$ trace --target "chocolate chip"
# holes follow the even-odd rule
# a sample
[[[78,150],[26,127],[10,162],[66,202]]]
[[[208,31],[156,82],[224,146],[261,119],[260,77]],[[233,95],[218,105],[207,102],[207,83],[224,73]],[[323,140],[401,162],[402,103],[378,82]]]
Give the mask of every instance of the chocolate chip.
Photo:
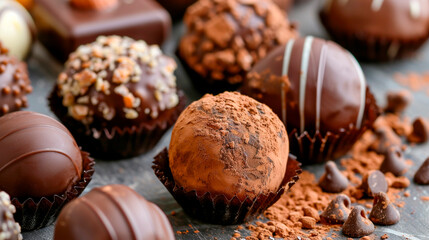
[[[411,101],[412,100],[412,96],[409,91],[405,90],[400,90],[402,91],[394,92],[389,92],[387,95],[387,105],[385,109],[386,112],[392,112],[390,113],[400,114],[404,111]]]
[[[415,174],[414,178],[414,182],[420,184],[424,185],[428,185],[429,183],[429,158],[427,159],[426,159],[424,163],[423,163]]]
[[[340,194],[333,200],[332,200],[324,211],[320,216],[321,221],[326,224],[341,224],[345,222],[349,215],[350,211],[351,203],[350,199],[347,195],[341,194]]]
[[[420,117],[413,122],[413,128],[412,132],[407,138],[408,141],[412,143],[422,143],[428,141],[429,135],[429,126],[428,122],[424,119]]]
[[[407,165],[403,156],[402,150],[397,146],[391,146],[384,155],[384,160],[381,166],[380,165],[380,170],[384,173],[389,172],[393,173],[395,176],[399,176],[403,175],[406,171],[407,169]]]
[[[373,223],[368,219],[366,215],[365,210],[363,207],[358,205],[354,207],[346,221],[343,226],[342,231],[344,235],[351,237],[361,237],[369,235],[373,233],[375,229]]]
[[[392,128],[384,126],[383,126],[376,128],[375,132],[377,139],[371,144],[370,149],[380,154],[385,154],[389,148],[396,145],[399,146],[402,144],[402,141],[398,136],[392,129]]]
[[[323,191],[333,193],[339,193],[343,191],[348,187],[349,183],[348,179],[342,174],[333,161],[328,161],[325,166],[325,171],[324,175],[320,178],[319,185],[322,189]]]
[[[375,193],[383,192],[387,192],[388,188],[388,184],[385,177],[383,173],[378,170],[372,170],[365,174],[362,180],[362,184],[359,188],[363,189],[366,195],[370,197],[373,197]]]
[[[392,202],[391,202],[386,193],[381,192],[376,194],[375,193],[373,207],[369,217],[372,222],[378,225],[393,225],[399,222],[400,218],[400,214]]]

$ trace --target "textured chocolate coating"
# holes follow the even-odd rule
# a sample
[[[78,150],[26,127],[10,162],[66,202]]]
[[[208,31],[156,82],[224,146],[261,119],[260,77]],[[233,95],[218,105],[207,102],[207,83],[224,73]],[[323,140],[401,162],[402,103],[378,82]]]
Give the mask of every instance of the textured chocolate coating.
[[[297,129],[299,134],[305,131],[312,135],[317,131],[323,134],[329,131],[335,133],[353,126],[360,128],[364,120],[366,96],[366,82],[360,67],[352,55],[333,42],[311,37],[288,41],[286,45],[277,48],[270,52],[266,58],[256,64],[249,74],[241,92],[254,98],[270,106],[273,110],[287,126],[289,132],[293,129]]]
[[[0,41],[5,47],[9,49],[9,54],[21,60],[22,60],[28,56],[32,48],[32,46],[36,38],[36,30],[35,25],[31,17],[24,7],[12,0],[2,0],[0,3]]]
[[[189,7],[183,19],[187,27],[187,32],[181,40],[178,51],[180,56],[189,68],[195,72],[203,79],[199,80],[207,83],[209,85],[219,85],[223,84],[235,86],[242,83],[246,74],[256,62],[266,56],[267,52],[275,47],[285,43],[288,39],[296,37],[298,34],[279,7],[270,1],[262,0],[222,0],[218,1],[202,0]]]
[[[40,41],[44,44],[51,53],[61,61],[65,61],[70,53],[75,50],[78,46],[92,42],[100,35],[114,35],[128,36],[135,39],[144,40],[150,44],[157,44],[161,45],[168,36],[171,28],[171,20],[169,14],[159,4],[154,1],[145,1],[137,0],[131,1],[121,0],[113,7],[104,11],[94,11],[81,9],[71,6],[67,0],[36,0],[33,12],[34,19],[38,28]]]
[[[165,214],[154,204],[146,200],[129,187],[122,185],[109,185],[95,188],[86,195],[71,202],[62,210],[57,221],[54,234],[54,240],[93,240],[97,239],[126,240],[175,240],[172,228]]]
[[[11,204],[10,198],[8,194],[2,191],[0,193],[0,239],[3,240],[22,240],[21,229],[19,224],[15,222],[13,215],[16,211],[16,210],[15,206]]]
[[[66,128],[59,122],[47,116],[31,112],[22,111],[8,114],[0,118],[0,189],[7,192],[12,198],[28,198],[47,197],[56,194],[61,194],[70,189],[76,182],[80,180],[82,171],[82,159],[80,150],[74,139]]]
[[[0,116],[10,112],[16,111],[22,108],[27,106],[27,99],[26,95],[32,92],[32,88],[28,74],[27,65],[24,63],[19,61],[15,58],[7,55],[8,50],[4,48],[0,42]]]
[[[357,57],[372,60],[379,58],[380,56],[370,55],[372,51],[367,51],[367,49],[383,48],[382,45],[388,43],[385,54],[390,60],[400,55],[403,47],[407,44],[415,44],[422,39],[422,44],[429,35],[429,1],[419,0],[391,0],[385,1],[381,0],[350,0],[346,1],[334,0],[328,0],[321,11],[322,21],[335,40],[346,44],[344,46],[353,52]],[[353,42],[344,41],[347,37],[343,36],[352,36],[359,40],[366,41],[368,46],[364,47],[353,47]],[[369,46],[373,43],[377,43],[371,46]]]
[[[119,127],[138,127],[143,123],[152,126],[157,122],[167,119],[174,113],[168,110],[176,108],[179,101],[174,73],[177,63],[171,58],[164,55],[157,45],[148,46],[144,41],[135,41],[129,38],[124,38],[116,36],[99,37],[96,42],[79,47],[70,57],[65,65],[65,69],[59,76],[55,90],[62,101],[64,107],[68,108],[68,114],[76,120],[86,125],[97,129]]]
[[[288,138],[285,128],[276,115],[265,105],[238,93],[225,92],[216,96],[206,95],[201,99],[191,104],[180,116],[173,130],[169,150],[169,163],[172,175],[176,184],[181,187],[187,192],[194,190],[201,195],[208,192],[213,196],[222,195],[229,199],[236,197],[242,201],[247,198],[253,200],[260,194],[276,193],[280,187],[285,175],[289,151]]]

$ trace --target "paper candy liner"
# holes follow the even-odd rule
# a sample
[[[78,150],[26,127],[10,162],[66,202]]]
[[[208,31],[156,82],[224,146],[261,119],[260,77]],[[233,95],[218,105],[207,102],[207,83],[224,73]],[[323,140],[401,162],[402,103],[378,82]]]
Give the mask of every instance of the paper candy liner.
[[[153,168],[155,173],[158,178],[181,206],[188,215],[206,222],[225,225],[236,224],[251,220],[256,217],[273,204],[280,198],[283,193],[291,188],[299,178],[299,174],[301,173],[300,164],[293,156],[289,156],[286,172],[282,183],[277,192],[273,192],[267,195],[261,194],[254,199],[246,198],[243,202],[236,197],[229,199],[222,195],[212,194],[209,192],[186,191],[181,187],[175,184],[169,165],[168,149],[165,149],[155,157]]]
[[[351,126],[347,129],[342,129],[337,133],[327,132],[324,136],[318,132],[312,136],[307,132],[299,134],[297,129],[288,129],[290,145],[290,152],[295,155],[300,162],[304,164],[310,164],[321,163],[329,160],[333,160],[345,155],[350,150],[354,144],[362,135],[366,130],[371,129],[374,122],[379,115],[379,110],[374,97],[367,87],[367,96],[365,106],[364,121],[360,129],[353,126]]]
[[[11,202],[16,208],[16,212],[14,215],[15,221],[19,223],[23,231],[30,231],[42,228],[51,224],[55,221],[61,210],[66,204],[80,195],[87,186],[91,180],[93,175],[95,162],[89,155],[89,153],[81,151],[83,163],[83,171],[80,180],[76,183],[68,190],[61,194],[39,198],[28,198],[24,199],[18,198],[12,198]]]
[[[358,59],[364,61],[386,61],[413,56],[417,51],[426,41],[429,37],[429,28],[426,35],[413,39],[391,39],[383,37],[370,35],[360,32],[352,34],[344,31],[338,30],[330,27],[330,26],[323,11],[319,13],[321,21],[332,38],[335,41],[348,50]]]
[[[173,112],[168,120],[164,121],[160,121],[155,124],[149,125],[141,122],[140,126],[122,127],[118,126],[111,128],[98,129],[85,126],[84,124],[68,115],[67,110],[62,104],[62,99],[56,93],[56,87],[48,98],[51,109],[54,113],[73,135],[79,145],[86,151],[90,152],[93,157],[109,160],[121,159],[133,157],[144,153],[152,149],[158,142],[169,128],[173,126],[181,112],[186,108],[186,97],[182,91],[178,91],[179,99],[178,105],[172,110]]]

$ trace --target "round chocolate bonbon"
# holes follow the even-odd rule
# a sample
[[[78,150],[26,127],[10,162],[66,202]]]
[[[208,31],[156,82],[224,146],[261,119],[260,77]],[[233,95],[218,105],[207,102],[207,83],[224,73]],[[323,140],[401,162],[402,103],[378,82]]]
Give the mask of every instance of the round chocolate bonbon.
[[[127,239],[150,240],[175,240],[172,228],[167,218],[160,208],[154,204],[146,200],[133,190],[125,185],[109,185],[95,188],[86,195],[71,202],[63,209],[58,218],[55,229],[54,236],[54,240],[83,240],[106,239]]]
[[[38,113],[23,111],[8,114],[0,118],[0,189],[6,192],[13,198],[31,198],[46,197],[58,194],[62,194],[71,189],[74,184],[80,180],[83,169],[83,165],[81,152],[70,132],[60,123],[52,118]]]

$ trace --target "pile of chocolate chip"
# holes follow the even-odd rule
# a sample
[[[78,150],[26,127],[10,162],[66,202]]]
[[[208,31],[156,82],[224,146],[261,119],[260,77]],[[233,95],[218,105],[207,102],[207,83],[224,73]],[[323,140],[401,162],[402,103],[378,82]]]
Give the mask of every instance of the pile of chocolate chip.
[[[410,192],[404,190],[411,184],[409,179],[404,175],[408,170],[409,166],[413,164],[411,160],[405,159],[404,152],[407,148],[407,144],[425,143],[429,138],[429,124],[424,118],[417,118],[412,124],[407,117],[403,116],[404,111],[411,101],[411,93],[404,91],[388,93],[387,98],[388,103],[383,113],[374,125],[373,129],[366,132],[353,148],[349,156],[340,160],[341,166],[345,169],[341,171],[333,161],[326,162],[325,172],[317,183],[314,175],[308,171],[303,171],[300,181],[274,205],[265,211],[264,215],[269,221],[258,221],[253,225],[248,223],[247,228],[251,231],[251,235],[244,238],[248,240],[252,240],[276,238],[293,239],[330,239],[337,236],[340,231],[347,237],[361,237],[366,240],[375,230],[374,224],[383,226],[394,225],[400,221],[400,213],[397,208],[401,208],[405,205],[400,200],[401,195],[408,197]],[[429,157],[414,175],[414,183],[425,185],[429,184]],[[240,233],[236,230],[231,240],[240,239]],[[389,235],[385,234],[380,238],[387,239]],[[406,138],[406,144],[401,140]]]

